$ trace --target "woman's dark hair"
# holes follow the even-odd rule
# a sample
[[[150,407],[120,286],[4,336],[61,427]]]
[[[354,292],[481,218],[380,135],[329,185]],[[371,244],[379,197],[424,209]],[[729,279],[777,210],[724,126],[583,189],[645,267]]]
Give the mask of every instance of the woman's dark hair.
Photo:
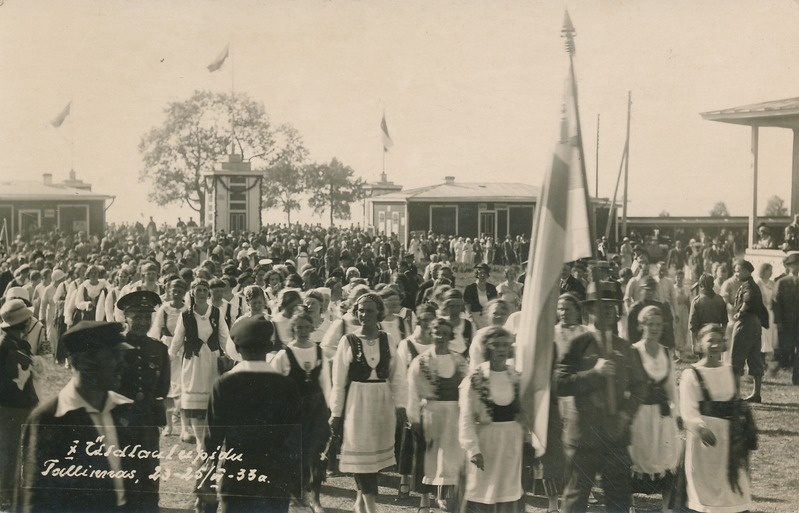
[[[280,294],[278,299],[279,303],[278,307],[280,311],[285,311],[285,308],[291,304],[292,302],[297,303],[301,303],[302,299],[299,291],[292,289],[283,289]]]
[[[499,326],[489,326],[483,334],[483,357],[486,361],[490,360],[492,353],[493,355],[494,346],[493,342],[498,338],[505,337],[512,339],[512,335],[510,332]]]

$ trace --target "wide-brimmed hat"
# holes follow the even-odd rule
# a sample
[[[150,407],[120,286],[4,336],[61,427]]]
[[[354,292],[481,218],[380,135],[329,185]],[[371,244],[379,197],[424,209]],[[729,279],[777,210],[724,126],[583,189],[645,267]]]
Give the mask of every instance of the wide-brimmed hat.
[[[596,283],[594,282],[589,283],[586,292],[586,298],[582,303],[592,303],[598,301],[608,301],[616,303],[621,303],[622,301],[619,292],[620,287],[615,283],[607,281],[601,281],[598,288]]]
[[[8,328],[23,323],[32,317],[32,313],[25,303],[22,299],[12,299],[5,302],[5,303],[0,310],[0,328]]]
[[[786,265],[794,264],[799,263],[799,252],[790,252],[784,259],[783,264]]]

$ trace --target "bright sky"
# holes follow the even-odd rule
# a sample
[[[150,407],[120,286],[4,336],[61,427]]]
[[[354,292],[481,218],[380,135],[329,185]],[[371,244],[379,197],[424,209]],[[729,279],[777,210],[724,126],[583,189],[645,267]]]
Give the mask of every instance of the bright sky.
[[[384,109],[395,145],[385,158],[388,178],[408,188],[442,182],[446,174],[464,182],[501,181],[540,184],[556,139],[568,60],[560,34],[565,6],[577,30],[576,68],[589,183],[593,194],[596,147],[597,114],[601,114],[599,162],[600,196],[612,196],[623,146],[628,89],[633,95],[629,211],[631,215],[706,215],[715,202],[723,199],[733,215],[746,215],[752,207],[748,127],[704,121],[698,113],[757,102],[799,96],[799,5],[795,0],[550,1],[345,1],[231,0],[223,2],[176,0],[170,2],[106,0],[0,0],[0,156],[0,176],[7,179],[38,179],[47,171],[57,180],[66,178],[70,167],[97,192],[118,196],[108,213],[109,221],[133,221],[152,214],[158,222],[197,214],[184,207],[159,208],[146,202],[148,184],[137,181],[142,164],[137,147],[142,134],[163,122],[166,103],[187,99],[196,88],[229,92],[231,85],[263,103],[274,124],[289,122],[300,131],[314,161],[328,161],[335,156],[369,181],[378,179],[383,159],[379,123]],[[760,204],[775,193],[790,200],[791,133],[786,130],[770,129],[761,131]],[[231,57],[220,71],[210,74],[205,68],[230,41]],[[58,130],[48,123],[72,98],[72,114]],[[307,206],[299,221],[313,219]],[[283,221],[276,212],[268,220]],[[361,221],[358,207],[352,221]]]

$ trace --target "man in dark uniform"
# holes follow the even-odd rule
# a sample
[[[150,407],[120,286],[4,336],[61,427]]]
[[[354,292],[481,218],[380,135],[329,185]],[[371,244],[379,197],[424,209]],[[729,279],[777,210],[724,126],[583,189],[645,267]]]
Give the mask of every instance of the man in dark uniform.
[[[23,471],[18,509],[27,513],[147,511],[142,502],[141,486],[150,478],[141,470],[145,458],[121,457],[113,451],[100,451],[101,446],[132,447],[141,442],[142,434],[132,400],[112,391],[120,386],[124,350],[132,348],[123,341],[122,324],[88,321],[81,321],[64,334],[61,341],[68,354],[73,376],[58,395],[35,409],[24,427],[22,442]]]
[[[231,330],[231,336],[244,361],[216,381],[209,401],[208,414],[208,429],[205,445],[208,454],[218,454],[223,444],[228,451],[241,455],[240,461],[211,459],[206,465],[197,483],[199,501],[204,509],[216,500],[211,474],[222,476],[219,487],[223,512],[288,512],[290,497],[301,497],[301,416],[299,391],[296,382],[288,377],[273,372],[266,360],[266,354],[271,351],[272,323],[260,316],[241,319]]]
[[[639,406],[640,388],[645,384],[643,371],[632,356],[630,343],[612,333],[621,304],[615,287],[607,282],[599,282],[599,291],[593,283],[589,285],[586,302],[591,321],[598,330],[580,335],[572,340],[556,370],[558,395],[574,397],[575,407],[565,415],[563,439],[568,471],[563,496],[563,511],[567,513],[584,512],[596,473],[601,473],[607,511],[627,512],[631,504],[631,465],[627,447],[630,441],[630,429],[631,421]]]
[[[784,264],[787,274],[776,281],[776,290],[773,301],[774,319],[777,327],[778,341],[774,357],[781,369],[792,369],[792,381],[794,385],[799,385],[799,360],[796,354],[799,347],[799,253],[794,252],[785,257]]]
[[[142,449],[158,451],[160,435],[159,428],[166,425],[166,411],[164,401],[170,388],[170,361],[166,344],[147,336],[154,310],[162,301],[155,292],[141,290],[129,293],[117,300],[117,308],[124,312],[128,330],[125,336],[125,341],[134,348],[125,353],[125,367],[122,374],[121,384],[115,391],[135,401],[133,407],[135,414],[139,416],[137,423],[143,426],[144,437],[141,441]],[[148,511],[158,511],[159,487],[159,480],[147,480],[146,490],[151,492],[142,497]],[[151,458],[146,460],[150,467],[146,471],[151,474],[159,463],[158,459]]]
[[[762,338],[762,328],[769,328],[769,314],[762,300],[762,292],[751,276],[754,269],[753,265],[747,260],[738,260],[734,266],[735,275],[741,282],[734,300],[734,320],[731,357],[733,370],[739,378],[743,375],[745,363],[748,368],[748,374],[754,378],[754,389],[752,394],[745,398],[746,401],[760,403],[762,380],[764,368],[761,354]]]

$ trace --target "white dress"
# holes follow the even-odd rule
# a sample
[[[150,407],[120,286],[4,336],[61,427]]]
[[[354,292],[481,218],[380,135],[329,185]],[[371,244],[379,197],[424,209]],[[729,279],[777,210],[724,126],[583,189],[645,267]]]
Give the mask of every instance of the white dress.
[[[750,479],[748,473],[741,469],[738,474],[738,480],[742,493],[734,491],[728,481],[728,471],[730,432],[729,420],[701,415],[699,406],[704,397],[694,371],[688,368],[682,372],[680,383],[680,409],[687,431],[685,462],[687,506],[694,511],[712,513],[733,513],[750,510],[751,504]],[[736,396],[735,378],[732,369],[728,364],[713,368],[703,367],[699,369],[710,397],[714,401],[728,401]],[[716,438],[715,446],[704,446],[698,434],[699,427],[706,427],[712,431]]]
[[[396,418],[395,408],[404,408],[407,400],[407,386],[405,370],[399,361],[390,336],[388,342],[390,357],[388,379],[384,382],[349,382],[348,374],[350,366],[356,358],[345,335],[340,339],[333,362],[333,384],[330,404],[331,416],[344,418],[343,436],[339,468],[343,472],[373,474],[396,463],[394,452]],[[368,380],[378,380],[376,369],[380,361],[380,342],[370,346],[369,340],[360,336],[364,362],[372,369]]]
[[[515,420],[495,421],[482,399],[481,394],[498,407],[507,406],[516,400],[519,375],[510,367],[504,372],[490,371],[490,362],[485,362],[472,372],[460,385],[459,404],[459,438],[461,447],[467,452],[465,500],[483,504],[493,504],[517,501],[523,494],[521,475],[524,432],[521,424]],[[478,453],[483,454],[485,470],[480,470],[468,460]],[[475,382],[480,384],[476,389]]]
[[[408,374],[409,389],[407,410],[409,422],[421,422],[426,444],[425,450],[423,483],[431,485],[457,485],[464,458],[464,452],[459,444],[458,433],[458,386],[468,370],[466,362],[462,356],[455,354],[437,355],[434,348],[430,348],[412,361]]]
[[[210,305],[205,315],[199,315],[196,311],[192,311],[198,328],[198,338],[203,342],[197,355],[188,358],[184,358],[185,337],[186,333],[182,315],[179,317],[169,351],[170,358],[177,358],[181,362],[180,381],[181,392],[180,397],[181,409],[192,410],[207,410],[208,403],[213,385],[219,374],[218,369],[217,358],[220,354],[219,350],[212,351],[207,343],[213,331],[210,319],[211,309]],[[224,320],[224,315],[220,311],[218,330],[219,343],[223,345],[229,336],[228,329]]]
[[[674,475],[678,466],[682,446],[676,420],[676,414],[672,412],[670,416],[661,416],[660,404],[641,404],[632,421],[629,451],[632,462],[632,470],[636,478],[656,480],[668,473]],[[662,346],[658,346],[658,353],[656,357],[649,356],[645,348],[645,342],[642,340],[633,344],[633,348],[638,351],[644,370],[649,378],[657,383],[666,380],[663,387],[666,391],[670,405],[676,406],[677,402],[676,382],[670,357]]]
[[[166,327],[169,333],[175,334],[178,322],[182,314],[187,308],[185,305],[180,308],[174,308],[168,303],[163,303],[153,315],[153,323],[148,334],[150,337],[161,341],[169,348],[171,344],[173,337],[165,334],[162,328]],[[172,398],[178,398],[180,395],[181,384],[182,354],[174,358],[170,357],[170,388],[167,397]]]

